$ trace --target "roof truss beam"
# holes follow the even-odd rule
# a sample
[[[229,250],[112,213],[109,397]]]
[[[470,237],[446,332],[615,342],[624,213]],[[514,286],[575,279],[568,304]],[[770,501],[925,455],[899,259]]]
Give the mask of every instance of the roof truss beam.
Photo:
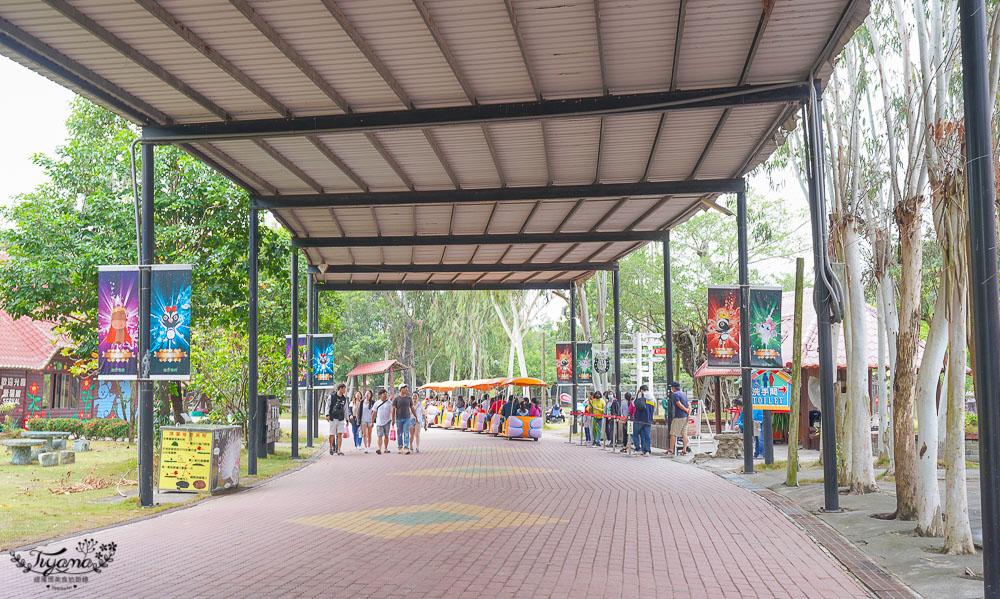
[[[491,264],[374,264],[370,265],[356,264],[324,264],[308,267],[308,272],[315,274],[397,273],[469,273],[492,272],[557,272],[603,270],[618,271],[618,264],[614,262],[590,262],[570,263],[557,262],[553,263]]]
[[[314,134],[428,127],[459,124],[514,121],[650,112],[804,102],[808,97],[809,87],[806,81],[770,85],[749,85],[729,87],[587,97],[582,98],[412,109],[288,118],[257,119],[225,122],[209,122],[143,127],[143,139],[148,143],[164,143],[310,135]]]
[[[463,189],[449,190],[319,194],[287,196],[274,195],[252,198],[251,203],[253,208],[273,210],[280,209],[438,204],[461,204],[558,199],[603,198],[642,196],[675,195],[710,193],[737,193],[746,189],[744,179],[708,179],[679,181],[523,187],[506,187],[487,189]]]
[[[620,232],[541,233],[523,234],[394,236],[334,237],[302,237],[292,238],[291,242],[294,247],[305,248],[348,248],[352,247],[415,246],[450,246],[485,245],[580,243],[624,242],[641,241],[657,241],[662,239],[667,231],[631,231]]]
[[[441,291],[445,290],[462,291],[513,290],[527,290],[531,289],[544,290],[569,290],[571,281],[531,282],[505,283],[464,283],[460,282],[448,283],[360,283],[356,282],[344,283],[319,283],[314,287],[318,291]]]

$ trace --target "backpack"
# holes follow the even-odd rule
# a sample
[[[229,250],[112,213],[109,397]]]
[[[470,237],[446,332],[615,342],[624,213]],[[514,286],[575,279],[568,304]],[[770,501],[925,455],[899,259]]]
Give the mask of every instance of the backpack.
[[[346,398],[342,398],[335,395],[330,398],[331,405],[330,414],[332,420],[344,420],[345,410],[344,410]]]

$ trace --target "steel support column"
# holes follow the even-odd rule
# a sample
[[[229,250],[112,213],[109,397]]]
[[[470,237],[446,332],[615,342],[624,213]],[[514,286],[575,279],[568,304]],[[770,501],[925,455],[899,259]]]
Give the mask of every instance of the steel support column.
[[[313,405],[312,432],[313,437],[321,437],[320,432],[320,409],[322,403],[320,399],[322,394],[317,392],[312,364],[312,359],[314,348],[314,340],[312,336],[318,333],[319,297],[318,290],[314,283],[312,291],[312,312],[310,317],[311,321],[311,334],[307,342],[307,365],[309,369],[309,382]]]
[[[312,334],[314,333],[312,316],[314,308],[314,304],[317,297],[316,293],[314,280],[312,275],[307,275],[307,291],[306,324],[307,329],[306,340],[306,374],[307,396],[306,402],[307,416],[306,429],[307,427],[307,447],[313,447],[314,432],[315,428],[313,424],[315,413],[313,386],[310,361],[312,353]]]
[[[577,395],[578,389],[576,357],[577,349],[576,322],[576,283],[570,285],[570,335],[572,359],[571,358],[572,376],[572,383],[571,387],[572,399],[572,413],[578,412]],[[573,416],[573,427],[570,435],[577,433],[578,416]]]
[[[299,440],[298,435],[299,421],[299,368],[298,343],[299,291],[298,250],[291,248],[291,254],[291,373],[291,458],[299,458]]]
[[[820,383],[821,439],[824,476],[824,510],[829,511],[840,511],[837,481],[837,468],[834,383],[836,376],[832,340],[831,292],[827,282],[828,267],[826,222],[827,216],[825,201],[823,177],[822,108],[817,94],[813,94],[809,101],[806,121],[807,145],[809,173],[809,198],[813,244],[815,280],[814,302],[817,315],[817,333]]]
[[[665,349],[665,363],[668,383],[674,378],[674,369],[673,364],[674,356],[672,338],[672,303],[671,280],[670,235],[668,230],[663,240],[663,279],[664,301],[664,317],[665,331],[664,335]],[[667,392],[669,395],[669,387]]]
[[[259,449],[259,429],[258,420],[264,416],[258,413],[259,409],[258,396],[258,348],[257,335],[258,299],[259,215],[257,210],[250,208],[249,235],[249,294],[248,375],[249,388],[248,393],[248,438],[247,442],[248,454],[248,475],[253,476],[257,474],[257,465]]]
[[[749,289],[746,196],[745,192],[738,192],[737,197],[738,259],[739,272],[740,308],[739,328],[742,398],[743,404],[742,415],[743,419],[744,459],[744,473],[753,473],[753,451],[754,447],[753,422],[749,341]]]
[[[149,366],[151,287],[151,272],[149,266],[153,264],[155,251],[154,218],[154,184],[155,161],[153,145],[142,145],[141,156],[141,231],[139,333],[138,346],[139,398],[139,484],[140,506],[145,507],[153,507],[154,476],[153,465],[154,430],[153,421],[153,383],[148,380]]]
[[[980,425],[981,479],[981,495],[985,598],[1000,598],[1000,522],[1000,494],[997,487],[1000,480],[1000,462],[996,454],[1000,437],[997,428],[1000,418],[997,411],[1000,407],[1000,300],[998,296],[995,203],[994,160],[991,143],[991,100],[989,95],[988,54],[986,39],[986,8],[983,0],[959,0],[961,32],[966,142],[966,174],[968,201],[971,273],[970,289],[974,342],[975,388]]]
[[[614,343],[615,397],[621,399],[621,346],[620,307],[620,276],[618,271],[613,271],[612,276],[613,298],[614,322]],[[636,350],[642,350],[640,345]]]

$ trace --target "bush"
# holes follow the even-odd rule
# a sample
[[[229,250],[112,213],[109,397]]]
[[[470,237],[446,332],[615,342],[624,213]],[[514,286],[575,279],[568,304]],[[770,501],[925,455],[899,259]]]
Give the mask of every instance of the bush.
[[[34,418],[26,420],[25,425],[26,430],[33,431],[63,431],[72,433],[78,438],[101,439],[107,438],[120,439],[128,438],[128,422],[117,418],[96,418],[88,420],[81,420],[73,418]]]

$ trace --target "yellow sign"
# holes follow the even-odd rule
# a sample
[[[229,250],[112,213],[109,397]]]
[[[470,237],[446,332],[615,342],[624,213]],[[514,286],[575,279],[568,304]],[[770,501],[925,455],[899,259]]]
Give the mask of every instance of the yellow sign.
[[[166,430],[162,432],[158,488],[165,490],[173,490],[191,492],[211,492],[210,480],[213,439],[213,431]]]

